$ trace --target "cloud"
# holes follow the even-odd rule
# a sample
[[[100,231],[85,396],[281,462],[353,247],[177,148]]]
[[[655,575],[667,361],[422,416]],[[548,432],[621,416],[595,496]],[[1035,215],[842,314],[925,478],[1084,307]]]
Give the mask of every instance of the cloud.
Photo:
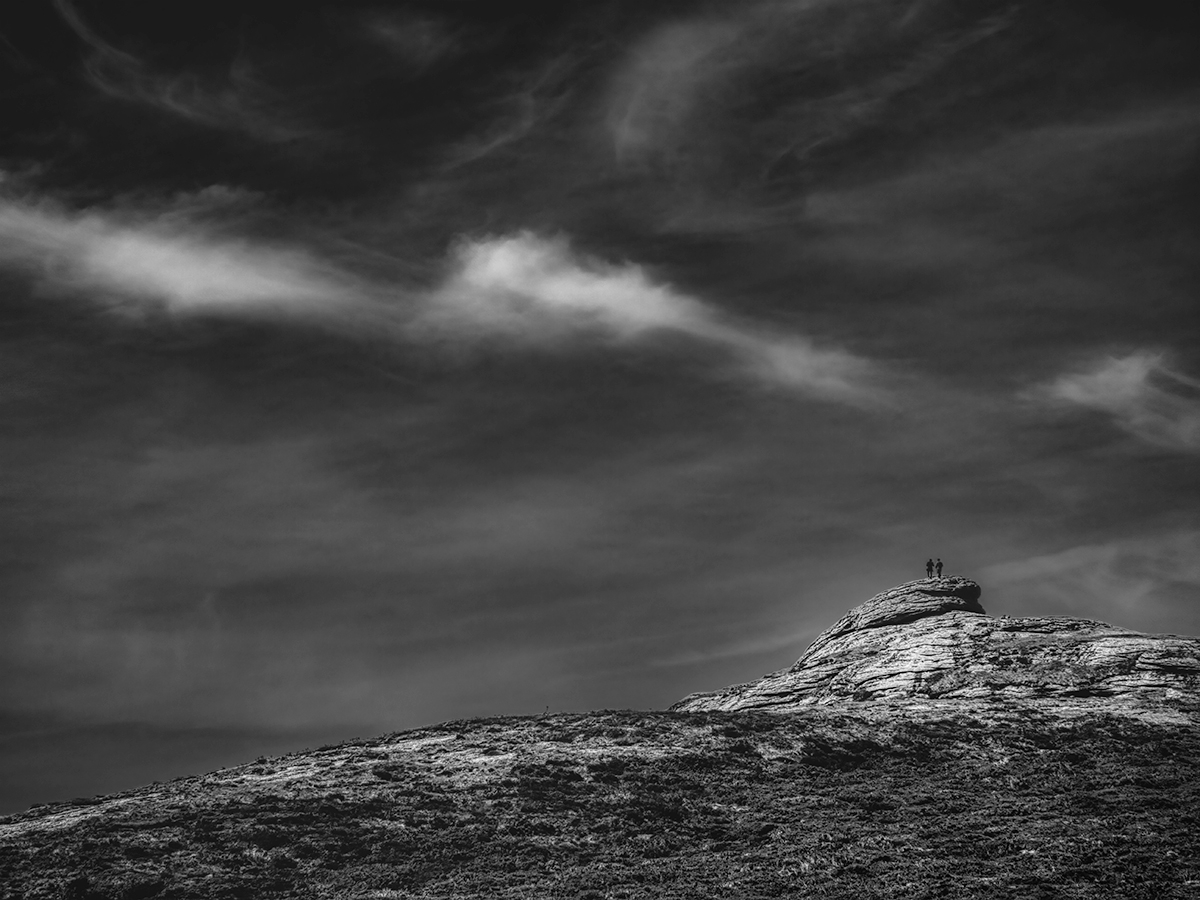
[[[725,350],[758,382],[793,389],[820,398],[866,407],[888,402],[871,363],[840,349],[818,347],[805,336],[774,333],[756,324],[733,318],[652,278],[636,263],[613,264],[574,253],[564,238],[548,239],[529,233],[460,242],[441,284],[421,291],[354,273],[302,248],[227,236],[195,219],[222,198],[182,198],[183,206],[155,215],[96,211],[70,212],[51,205],[0,199],[0,264],[34,273],[44,290],[81,295],[115,309],[138,314],[160,311],[182,316],[213,315],[298,320],[343,332],[403,342],[502,340],[515,347],[554,346],[598,335],[625,345],[665,334],[682,335]]]
[[[1140,351],[1122,358],[1108,357],[1083,372],[1064,374],[1041,390],[1041,395],[1053,402],[1076,405],[1107,414],[1118,427],[1146,442],[1162,448],[1187,452],[1200,452],[1200,382],[1167,368],[1164,354]]]
[[[395,58],[420,71],[460,54],[463,50],[462,43],[445,22],[436,18],[421,15],[408,10],[385,12],[381,10],[373,10],[360,17],[361,33],[369,40],[384,48]]]
[[[0,200],[0,263],[32,271],[48,289],[83,293],[115,305],[142,309],[162,307],[173,313],[267,314],[322,319],[344,315],[354,306],[361,307],[361,288],[351,276],[301,250],[266,246],[243,240],[220,237],[177,215],[166,214],[156,219],[122,221],[116,214],[91,211],[72,213],[44,203],[39,205]]]
[[[770,180],[811,165],[834,148],[884,121],[913,91],[928,82],[957,57],[1012,25],[1013,12],[973,20],[941,15],[936,4],[883,3],[860,0],[759,0],[716,15],[693,17],[664,24],[641,37],[616,71],[609,97],[607,123],[618,163],[654,158],[674,162],[687,155],[710,160],[727,146],[754,144],[757,162],[752,168],[757,177]],[[733,152],[746,160],[745,146]],[[729,145],[730,134],[742,139]]]
[[[720,53],[737,39],[740,29],[735,22],[721,20],[698,20],[670,24],[653,32],[634,49],[627,64],[618,77],[610,107],[608,121],[618,161],[629,161],[656,149],[680,131],[699,101],[704,85],[719,80],[730,63],[726,59],[722,65]]]
[[[560,54],[527,75],[517,76],[512,89],[499,95],[481,115],[485,126],[450,147],[443,169],[444,173],[489,157],[508,148],[528,137],[569,106],[573,93],[571,79],[579,73],[580,61],[569,54]]]
[[[458,249],[456,270],[443,292],[444,302],[465,320],[491,330],[542,340],[573,329],[595,327],[611,330],[620,338],[631,339],[656,328],[693,329],[708,317],[703,305],[649,279],[639,265],[619,266],[577,258],[564,239],[543,239],[527,231],[514,236],[463,242]]]
[[[1018,606],[1024,614],[1062,613],[1109,619],[1119,622],[1133,620],[1170,630],[1195,621],[1194,601],[1200,594],[1200,530],[1186,529],[1142,537],[1125,537],[1106,542],[1075,546],[1055,553],[997,563],[982,569],[980,580],[986,591],[1008,596],[1010,606]]]
[[[873,384],[874,371],[868,362],[841,350],[819,348],[802,336],[776,336],[757,326],[725,316],[711,306],[651,279],[642,267],[632,263],[614,264],[576,254],[564,239],[547,239],[524,231],[514,236],[467,241],[459,246],[453,273],[435,294],[426,323],[435,330],[501,336],[520,343],[551,345],[585,333],[602,333],[619,342],[638,341],[656,333],[678,333],[725,349],[759,380],[827,399],[865,406],[883,402],[883,391]]]
[[[31,476],[46,477],[54,494],[24,526],[51,519],[66,522],[77,539],[53,548],[37,562],[40,586],[0,611],[0,654],[25,674],[0,679],[0,708],[170,721],[283,725],[348,718],[379,722],[423,708],[442,717],[472,696],[497,712],[521,694],[550,688],[536,671],[519,671],[523,654],[557,657],[556,672],[578,678],[581,652],[598,640],[608,642],[601,655],[621,656],[631,628],[659,646],[678,639],[663,608],[686,609],[690,629],[710,613],[728,614],[729,584],[697,583],[696,561],[679,536],[656,529],[652,519],[698,484],[718,485],[731,476],[721,458],[701,457],[683,466],[673,441],[649,455],[614,456],[579,473],[534,473],[501,480],[428,466],[438,450],[387,444],[414,467],[395,483],[344,467],[346,433],[282,439],[246,433],[243,427],[232,441],[187,445],[151,439],[126,455],[79,442],[19,476],[0,469],[0,488],[32,499]],[[426,437],[440,412],[406,413],[389,422]],[[484,677],[446,681],[451,669],[477,670]],[[439,686],[422,699],[404,687],[415,682]],[[739,635],[754,618],[743,608],[737,614]],[[362,424],[358,438],[379,428],[379,419]],[[501,675],[480,665],[481,656],[498,663]],[[506,700],[496,678],[515,690]]]
[[[145,104],[207,127],[242,132],[265,142],[284,143],[313,136],[313,130],[287,121],[278,114],[280,98],[254,75],[252,68],[245,60],[235,60],[229,67],[227,80],[222,84],[204,85],[196,75],[187,73],[170,77],[154,71],[137,57],[110,44],[91,28],[68,0],[54,0],[61,17],[76,34],[91,47],[92,53],[85,63],[85,71],[92,84],[107,95],[125,101]]]

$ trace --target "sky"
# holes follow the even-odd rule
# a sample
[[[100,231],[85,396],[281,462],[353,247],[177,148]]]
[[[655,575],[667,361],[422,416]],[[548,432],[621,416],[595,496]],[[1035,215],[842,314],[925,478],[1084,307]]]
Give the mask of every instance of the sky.
[[[1194,12],[1157,0],[788,0],[532,3],[510,0],[374,3],[49,0],[0,12],[0,789],[0,813],[199,772],[275,753],[470,716],[666,706],[679,698],[789,666],[820,631],[873,594],[922,575],[928,556],[979,582],[992,615],[1078,615],[1148,632],[1200,634],[1200,70]]]

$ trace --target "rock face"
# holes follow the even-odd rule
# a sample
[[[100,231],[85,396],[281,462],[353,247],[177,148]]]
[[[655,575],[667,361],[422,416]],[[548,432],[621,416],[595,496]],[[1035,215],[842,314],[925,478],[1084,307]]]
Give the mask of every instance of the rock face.
[[[686,697],[671,708],[680,711],[760,709],[780,712],[839,701],[881,700],[1060,701],[1103,698],[1110,702],[1160,705],[1173,700],[1193,703],[1200,698],[1200,639],[1139,633],[1088,620],[1068,617],[991,617],[980,604],[981,589],[975,582],[958,577],[917,580],[886,591],[854,609],[818,637],[792,667],[748,683]]]

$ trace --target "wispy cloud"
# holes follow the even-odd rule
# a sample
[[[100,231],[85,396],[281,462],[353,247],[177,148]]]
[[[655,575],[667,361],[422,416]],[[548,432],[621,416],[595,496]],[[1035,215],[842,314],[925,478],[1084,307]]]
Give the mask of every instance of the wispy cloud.
[[[983,569],[980,579],[987,591],[1003,592],[1023,612],[1039,614],[1054,612],[1121,621],[1176,622],[1181,618],[1172,606],[1191,602],[1200,590],[1200,531],[1190,529],[1075,546],[1058,552],[994,564]]]
[[[573,93],[569,80],[581,64],[578,59],[562,53],[531,74],[517,79],[512,89],[495,100],[484,120],[487,124],[483,129],[458,142],[449,152],[443,172],[479,161],[511,146],[527,137],[568,106]]]
[[[1109,415],[1118,427],[1146,442],[1163,448],[1188,452],[1200,452],[1200,381],[1168,368],[1164,354],[1140,351],[1124,357],[1108,357],[1083,371],[1064,374],[1040,390],[1040,395],[1052,402],[1077,405]]]
[[[649,159],[671,162],[682,156],[712,157],[731,130],[754,129],[761,176],[769,179],[812,163],[811,158],[879,123],[905,95],[924,84],[963,52],[1012,25],[1013,13],[970,20],[942,15],[937,4],[815,0],[760,0],[713,13],[685,18],[662,24],[637,41],[615,74],[608,104],[608,128],[619,163]],[[754,98],[755,110],[770,107],[775,124],[764,128],[760,116],[747,115],[747,96]]]
[[[50,204],[0,200],[0,265],[32,272],[46,290],[79,295],[135,314],[161,310],[178,315],[217,315],[300,320],[339,331],[404,342],[498,340],[517,348],[560,346],[571,341],[601,338],[628,345],[671,332],[723,350],[755,381],[865,408],[889,402],[871,363],[841,349],[820,347],[802,335],[775,333],[757,324],[723,314],[713,306],[654,279],[635,263],[613,264],[574,252],[564,238],[549,239],[529,233],[460,242],[440,285],[421,290],[362,276],[305,248],[230,237],[176,209],[153,215],[93,211],[71,212]]]
[[[351,306],[361,305],[361,289],[353,277],[296,248],[266,246],[245,240],[222,237],[177,216],[167,215],[149,220],[92,211],[74,213],[49,205],[0,200],[0,263],[33,272],[44,287],[57,291],[82,292],[91,298],[138,311],[157,306],[175,313],[265,314],[311,318],[328,318],[346,314]]]
[[[701,98],[703,85],[718,80],[731,61],[722,62],[720,54],[738,38],[741,29],[735,21],[714,19],[678,22],[662,27],[645,38],[633,51],[627,64],[617,77],[609,110],[608,122],[618,160],[624,162],[635,160],[652,151],[660,150],[664,142],[676,136]]]
[[[419,464],[400,481],[383,486],[337,460],[347,435],[326,434],[294,440],[238,434],[235,440],[187,446],[154,444],[119,458],[79,445],[54,465],[56,502],[38,514],[71,521],[75,534],[88,534],[48,560],[46,592],[6,612],[0,642],[42,685],[31,695],[0,678],[0,701],[23,707],[44,701],[47,679],[63,686],[53,703],[61,711],[173,718],[176,714],[222,721],[295,722],[295,717],[396,714],[391,690],[359,691],[358,668],[366,662],[386,684],[414,663],[452,668],[477,641],[506,653],[562,654],[564,646],[576,647],[575,659],[560,661],[567,674],[578,671],[578,653],[597,640],[612,641],[604,653],[618,656],[631,628],[644,623],[640,636],[661,646],[678,634],[651,611],[671,603],[687,609],[690,627],[734,588],[731,584],[694,583],[696,561],[677,537],[662,533],[631,542],[629,534],[657,531],[646,512],[668,507],[696,483],[720,484],[733,475],[719,458],[701,457],[682,467],[674,442],[653,454],[610,458],[582,473],[533,473],[497,481]],[[420,435],[441,416],[437,411],[407,412],[396,419]],[[0,487],[28,497],[28,478],[0,470]],[[611,603],[600,626],[579,628],[580,617],[593,614],[602,598]],[[362,620],[397,623],[363,638]],[[263,691],[242,692],[247,666]],[[743,608],[736,616],[743,636],[754,618]],[[397,451],[399,456],[419,456],[416,444]],[[266,686],[281,684],[297,703]],[[189,704],[168,702],[183,693]]]
[[[820,348],[804,337],[775,335],[758,326],[726,316],[713,307],[652,278],[643,267],[630,263],[614,264],[575,253],[564,239],[547,239],[525,231],[519,235],[464,242],[458,249],[454,272],[436,293],[427,321],[434,329],[502,336],[521,343],[551,344],[586,333],[600,333],[622,342],[638,341],[654,333],[674,332],[720,347],[738,359],[757,379],[827,399],[867,406],[884,402],[884,393],[875,382],[873,367],[866,361],[840,349]]]
[[[155,71],[136,56],[112,45],[92,29],[68,0],[54,0],[61,17],[93,51],[85,63],[85,72],[93,85],[106,94],[117,99],[148,105],[184,119],[212,128],[241,132],[267,142],[282,143],[313,136],[313,130],[291,121],[279,113],[281,102],[277,94],[256,77],[250,64],[243,59],[233,60],[223,84],[206,84],[194,73],[168,75]]]
[[[417,70],[423,70],[461,53],[463,49],[461,40],[445,22],[437,18],[419,15],[409,10],[391,11],[371,10],[360,17],[361,32],[368,40],[384,48],[395,58]]]

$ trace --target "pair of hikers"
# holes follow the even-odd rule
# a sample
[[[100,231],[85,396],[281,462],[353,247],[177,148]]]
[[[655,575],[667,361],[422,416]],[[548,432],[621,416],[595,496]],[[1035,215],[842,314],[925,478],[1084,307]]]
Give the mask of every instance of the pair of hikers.
[[[936,573],[939,578],[942,576],[943,564],[939,557],[935,564],[932,558],[927,560],[926,569],[927,577],[932,578],[936,568]]]

